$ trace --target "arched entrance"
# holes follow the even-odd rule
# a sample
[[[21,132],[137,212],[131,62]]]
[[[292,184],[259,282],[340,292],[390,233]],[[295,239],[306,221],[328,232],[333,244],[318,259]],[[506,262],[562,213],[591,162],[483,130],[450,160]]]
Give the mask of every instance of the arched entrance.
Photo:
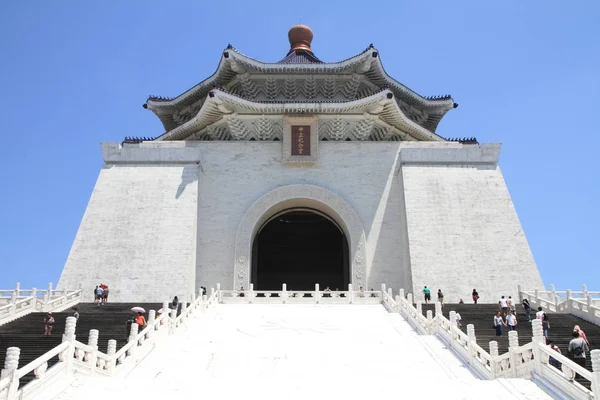
[[[284,282],[290,290],[313,290],[316,282],[323,288],[327,288],[344,290],[350,281],[349,255],[348,242],[342,228],[327,215],[317,210],[306,208],[296,208],[285,210],[273,216],[260,227],[253,242],[251,280],[255,290],[280,290]]]

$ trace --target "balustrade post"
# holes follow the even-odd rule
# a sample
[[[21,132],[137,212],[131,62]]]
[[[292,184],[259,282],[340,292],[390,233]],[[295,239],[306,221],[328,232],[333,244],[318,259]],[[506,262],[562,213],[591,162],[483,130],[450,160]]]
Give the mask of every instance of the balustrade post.
[[[255,295],[254,290],[254,285],[252,282],[249,286],[249,290],[247,295],[247,299],[248,303],[252,303],[254,299]]]
[[[177,310],[175,309],[173,310],[171,310],[170,314],[169,333],[169,334],[173,334],[175,330],[176,326]]]
[[[162,305],[162,310],[161,314],[169,314],[169,302],[165,301],[164,301]],[[166,320],[164,318],[161,322],[161,324],[165,324],[166,322]]]
[[[187,317],[187,303],[185,300],[182,302],[181,315],[181,322],[185,321],[185,320]],[[221,291],[217,292],[220,293],[220,292]]]
[[[393,298],[393,292],[391,288],[388,288],[387,291],[388,296],[390,299]]]
[[[416,304],[417,315],[422,315],[422,303],[419,299]]]
[[[454,311],[450,311],[449,316],[450,338],[450,347],[454,347],[456,339],[457,339],[456,326],[456,312]],[[436,312],[437,316],[442,314],[437,314],[437,304],[439,304],[440,303],[436,303]],[[440,324],[438,319],[438,325]]]
[[[61,361],[65,362],[65,370],[67,375],[71,375],[73,371],[73,363],[74,355],[75,351],[74,344],[76,337],[75,332],[77,319],[74,317],[69,317],[66,319],[65,332],[63,335],[62,342],[68,342],[69,344],[66,350],[65,349],[61,356]]]
[[[404,288],[400,288],[402,289],[399,289],[399,296],[403,299],[405,299],[405,292]]]
[[[586,284],[583,284],[582,287],[583,296],[581,297],[586,298],[588,294],[588,289]]]
[[[591,350],[590,354],[592,365],[592,374],[591,387],[593,394],[594,392],[595,397],[599,396],[600,392],[600,350]]]
[[[138,334],[139,326],[139,325],[135,322],[131,324],[130,332],[128,340],[129,343],[132,343],[132,346],[130,348],[128,353],[130,357],[134,357],[137,349],[138,344],[136,338]],[[176,314],[176,310],[172,310],[175,311]],[[135,360],[134,358],[131,359]]]
[[[17,393],[19,385],[19,380],[17,377],[17,372],[20,354],[20,348],[16,347],[10,347],[6,350],[6,354],[4,368],[0,373],[0,379],[4,379],[6,378],[10,379],[10,383],[6,390],[7,390],[5,399],[10,400],[17,398]]]
[[[476,341],[475,328],[473,324],[468,324],[467,327],[467,334],[468,336],[467,347],[469,355],[469,359],[468,361],[469,363],[473,363],[473,359],[476,357],[476,353],[474,345],[476,344]]]
[[[427,322],[428,328],[428,333],[430,334],[434,334],[435,332],[433,317],[433,313],[432,310],[427,310],[426,313],[426,315],[428,323]]]
[[[555,305],[555,312],[558,312],[558,302],[555,287],[554,283],[550,285],[550,289],[551,295],[550,293],[551,300]]]
[[[287,287],[286,283],[283,283],[282,286],[282,290],[281,299],[283,304],[285,304],[287,302],[288,296],[287,291]]]
[[[566,305],[565,309],[561,310],[562,312],[571,313],[572,309],[572,291],[569,289],[567,289],[566,292],[567,299],[566,301]]]
[[[496,369],[497,357],[498,359],[499,353],[498,342],[496,341],[490,341],[489,343],[490,357],[490,363],[491,379],[495,379],[497,374]]]
[[[14,304],[17,302],[17,295],[16,291],[13,291],[11,294],[11,303]]]
[[[548,364],[548,359],[547,355],[540,350],[540,346],[545,346],[545,338],[543,332],[542,321],[536,318],[532,322],[532,334],[534,365],[534,372],[542,377],[544,374],[543,364]]]
[[[443,316],[442,308],[442,304],[440,302],[436,302],[435,305],[435,315],[436,317],[441,316],[439,317]]]
[[[149,339],[153,337],[154,332],[156,328],[155,327],[156,311],[154,310],[149,310],[149,314],[147,323],[150,328],[147,334],[147,338]]]
[[[86,355],[85,361],[89,362],[90,369],[90,373],[93,375],[96,371],[97,361],[98,341],[99,335],[99,331],[95,329],[91,329],[89,332],[88,342],[88,346],[92,347],[93,351]]]
[[[386,284],[384,283],[381,284],[381,289],[382,293],[386,292],[387,294],[387,291]]]
[[[516,350],[519,346],[518,335],[517,331],[509,331],[508,335],[509,343],[510,365],[512,374],[512,377],[517,378],[518,376],[518,371],[517,366],[521,364],[521,360],[517,360]]]
[[[19,297],[20,297],[21,293],[20,294],[21,290],[20,289],[21,285],[20,287],[20,282],[17,282],[15,288],[16,296]]]
[[[596,315],[592,309],[593,305],[593,300],[592,295],[588,293],[586,297],[587,309],[587,314],[591,316],[592,317]],[[593,321],[593,317],[591,320]]]
[[[348,300],[350,304],[352,304],[354,299],[354,294],[352,284],[348,284]]]
[[[35,287],[31,289],[32,303],[31,305],[35,312],[37,305],[37,290]]]
[[[220,283],[217,283],[217,289],[218,303],[222,303],[222,296]]]
[[[314,299],[315,303],[318,304],[319,302],[320,293],[319,292],[319,284],[317,283],[315,284]]]
[[[410,293],[408,293],[407,296],[407,301],[409,306],[414,307],[413,298],[412,294]]]
[[[394,311],[396,312],[400,312],[400,303],[401,299],[400,295],[396,295],[395,298],[395,302]]]
[[[107,369],[110,375],[113,375],[115,371],[116,365],[116,361],[117,361],[114,357],[116,353],[117,344],[117,340],[111,339],[108,342],[107,351],[107,355],[112,357],[109,362],[107,366]]]

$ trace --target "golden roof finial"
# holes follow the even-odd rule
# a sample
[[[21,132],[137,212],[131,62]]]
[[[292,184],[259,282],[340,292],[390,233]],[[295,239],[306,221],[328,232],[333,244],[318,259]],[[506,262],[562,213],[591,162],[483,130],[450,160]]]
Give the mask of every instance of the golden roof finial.
[[[303,50],[312,53],[311,44],[313,37],[313,33],[310,27],[302,24],[293,26],[288,33],[288,38],[291,46],[290,51],[288,54],[296,50]]]

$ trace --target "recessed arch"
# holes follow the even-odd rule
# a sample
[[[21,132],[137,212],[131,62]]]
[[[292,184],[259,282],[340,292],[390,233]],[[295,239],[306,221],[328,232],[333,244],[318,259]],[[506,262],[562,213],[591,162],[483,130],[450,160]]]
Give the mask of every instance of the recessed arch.
[[[336,194],[320,186],[304,184],[296,184],[283,186],[268,192],[253,203],[243,217],[237,231],[235,252],[233,285],[237,290],[241,287],[248,288],[250,283],[251,270],[252,245],[255,236],[264,223],[277,214],[287,209],[300,208],[308,208],[320,211],[335,221],[344,232],[348,241],[350,264],[350,282],[356,287],[365,286],[366,278],[365,274],[366,268],[365,242],[366,236],[358,214],[346,201]]]

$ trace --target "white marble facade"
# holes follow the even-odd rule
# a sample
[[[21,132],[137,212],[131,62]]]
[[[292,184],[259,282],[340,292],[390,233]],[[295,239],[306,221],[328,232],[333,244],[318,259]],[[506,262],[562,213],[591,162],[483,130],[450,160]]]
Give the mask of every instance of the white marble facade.
[[[420,293],[423,285],[444,291],[447,302],[469,301],[472,288],[477,288],[484,302],[496,302],[500,295],[517,295],[517,284],[530,289],[543,288],[543,284],[498,165],[500,146],[495,144],[470,145],[453,142],[318,141],[315,160],[309,163],[293,163],[286,159],[283,142],[235,141],[153,141],[134,144],[102,143],[105,164],[101,171],[59,282],[59,288],[83,287],[91,300],[93,287],[101,282],[110,284],[112,301],[162,301],[176,295],[187,299],[201,286],[210,287],[220,283],[222,288],[228,289],[249,283],[252,240],[262,222],[281,210],[293,207],[310,207],[324,212],[344,229],[349,245],[352,283],[377,289],[383,282],[395,290],[403,288],[408,292]]]

